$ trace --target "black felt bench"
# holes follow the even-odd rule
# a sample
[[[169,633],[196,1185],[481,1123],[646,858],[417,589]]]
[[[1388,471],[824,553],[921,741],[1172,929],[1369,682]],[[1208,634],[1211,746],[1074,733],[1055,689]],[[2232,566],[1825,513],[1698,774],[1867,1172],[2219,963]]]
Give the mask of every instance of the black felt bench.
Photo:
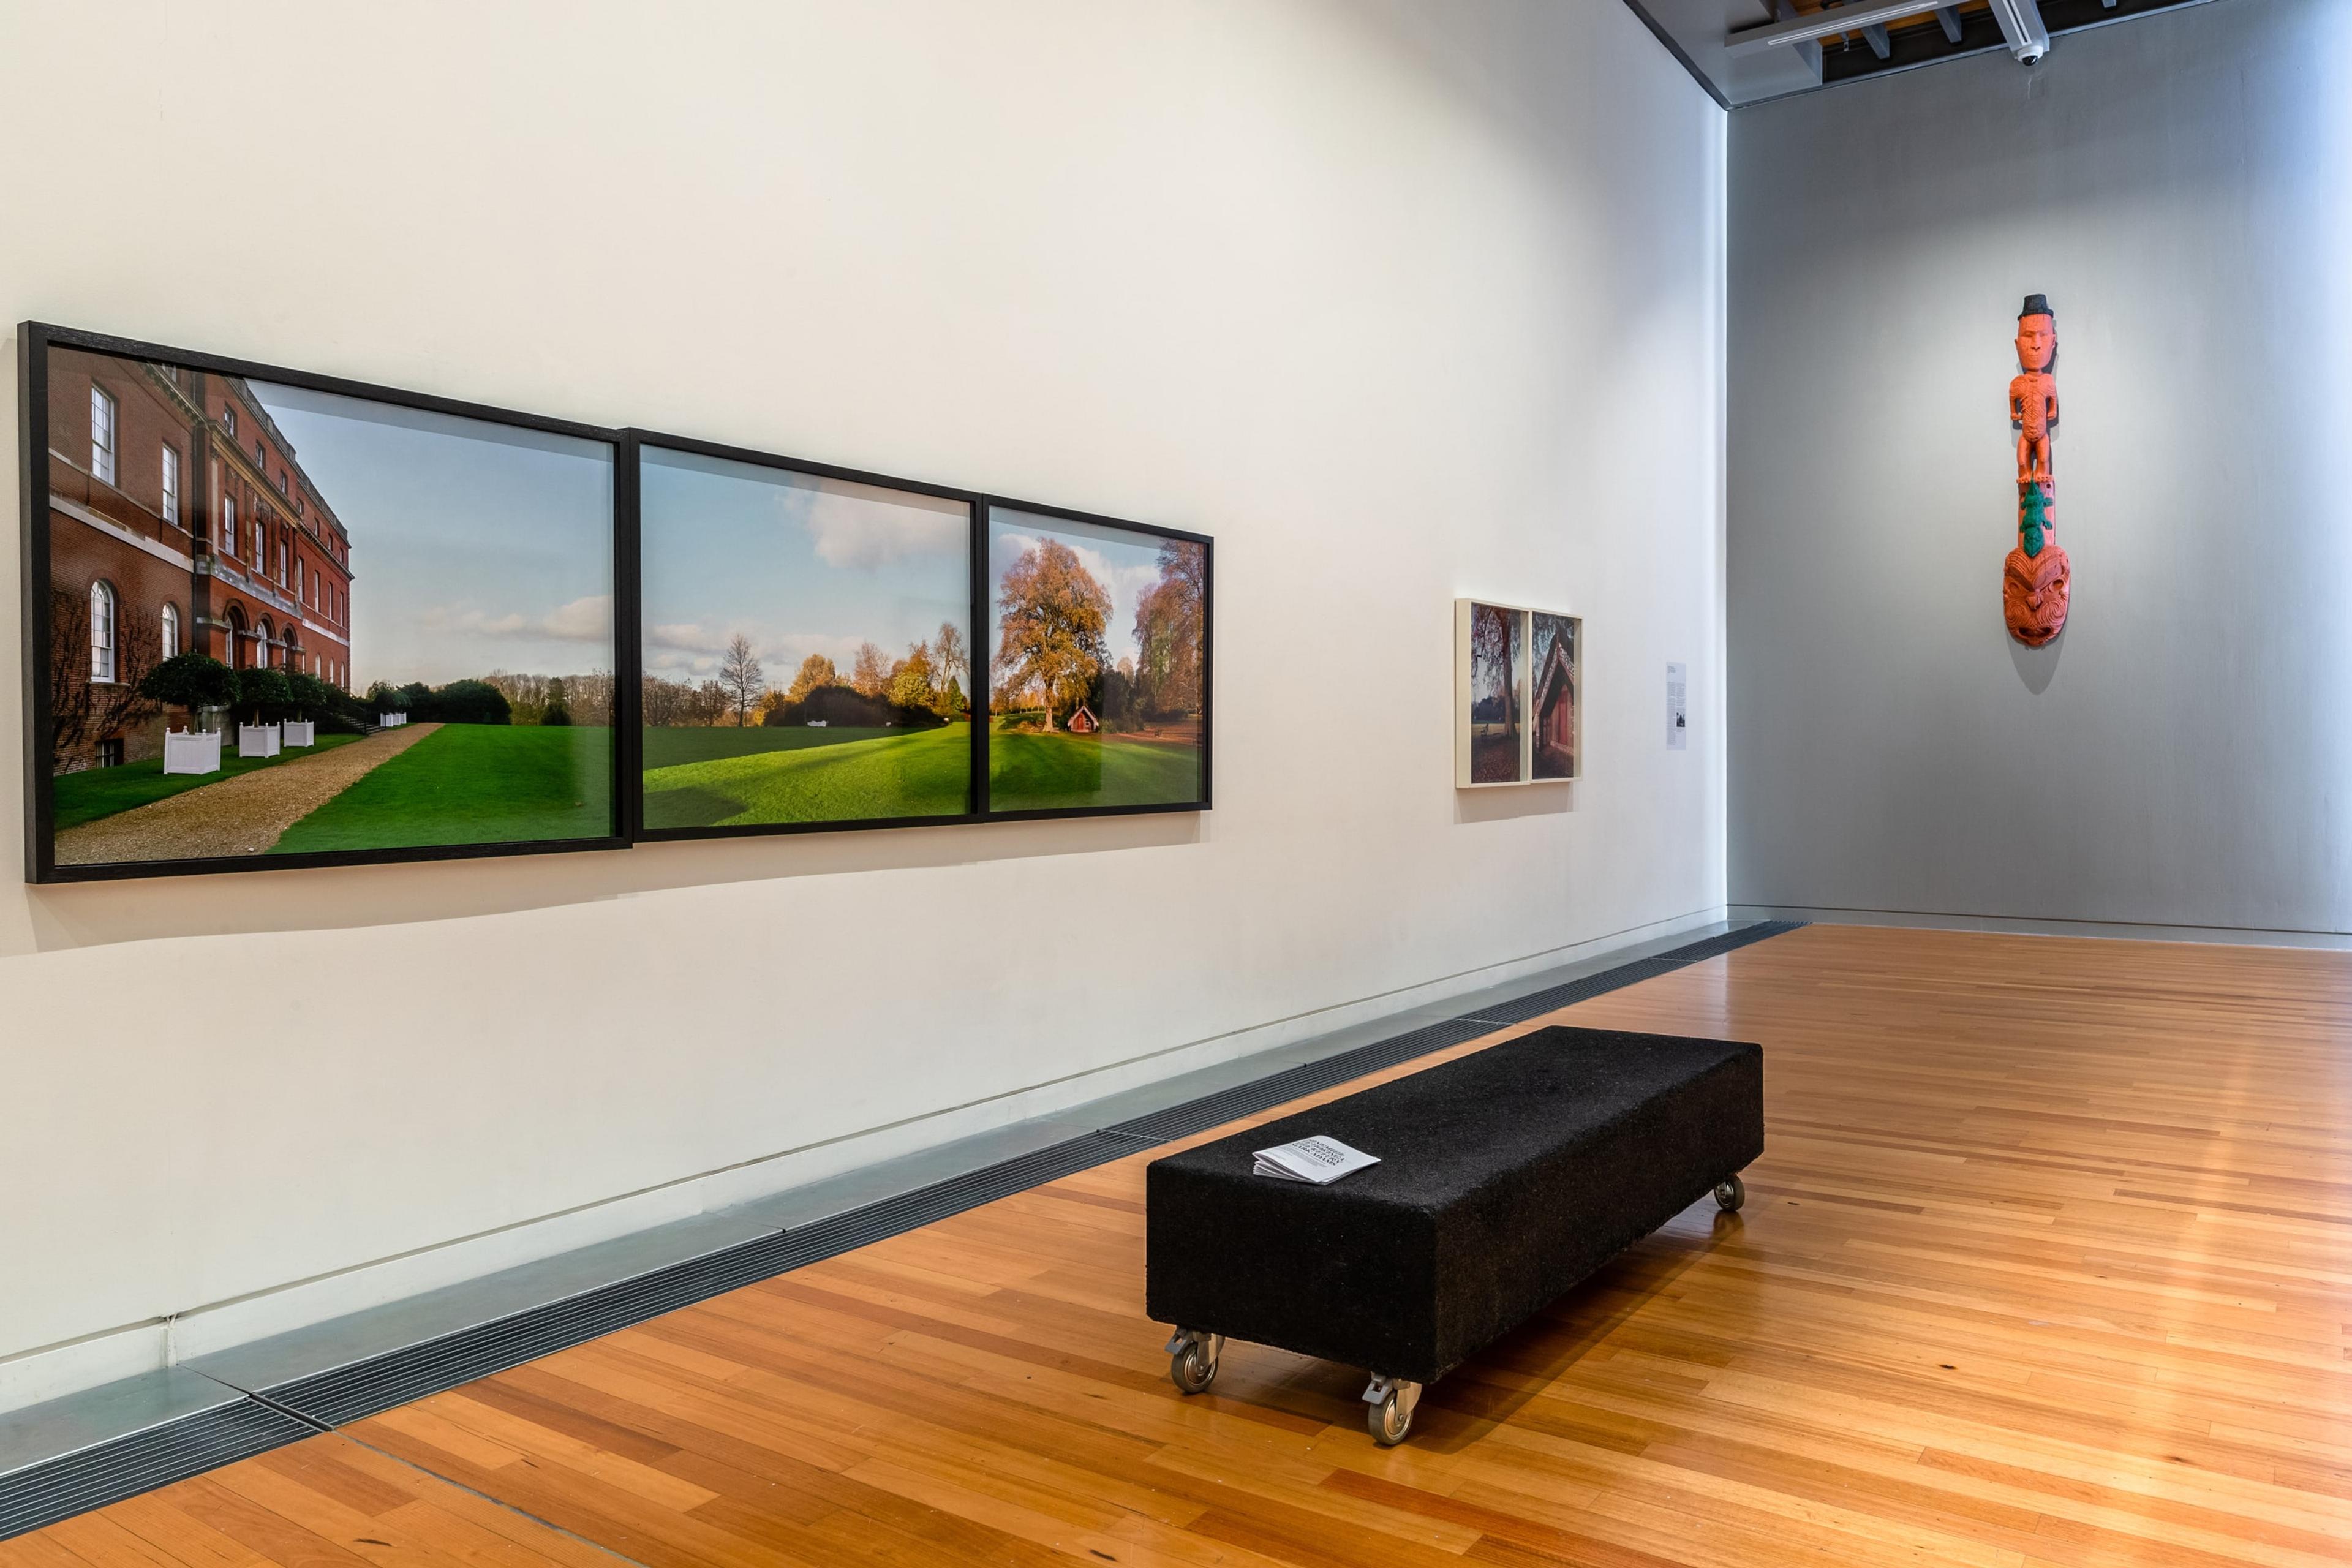
[[[1755,1044],[1553,1026],[1153,1163],[1147,1170],[1147,1305],[1152,1319],[1175,1325],[1171,1375],[1189,1394],[1207,1387],[1226,1337],[1369,1368],[1370,1426],[1383,1444],[1402,1439],[1422,1388],[1540,1310],[1622,1250],[1711,1191],[1730,1210],[1745,1196],[1738,1173],[1763,1152],[1762,1054]],[[1252,1174],[1253,1152],[1313,1135],[1328,1135],[1381,1162],[1326,1187]]]

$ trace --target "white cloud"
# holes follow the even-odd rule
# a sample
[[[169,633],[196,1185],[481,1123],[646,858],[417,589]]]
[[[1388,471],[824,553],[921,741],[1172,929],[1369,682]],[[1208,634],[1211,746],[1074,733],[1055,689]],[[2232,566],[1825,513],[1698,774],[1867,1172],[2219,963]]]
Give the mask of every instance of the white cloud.
[[[646,629],[648,647],[685,652],[709,651],[723,647],[725,640],[695,623],[656,624]]]
[[[419,623],[425,630],[440,635],[466,635],[494,637],[532,636],[569,641],[610,642],[613,633],[612,596],[601,595],[578,598],[542,616],[533,617],[516,612],[495,616],[478,608],[446,605],[429,607],[419,615]]]
[[[958,553],[965,545],[969,524],[961,510],[935,510],[902,505],[827,505],[830,497],[820,497],[807,509],[804,522],[816,555],[829,566],[874,570],[910,556]]]

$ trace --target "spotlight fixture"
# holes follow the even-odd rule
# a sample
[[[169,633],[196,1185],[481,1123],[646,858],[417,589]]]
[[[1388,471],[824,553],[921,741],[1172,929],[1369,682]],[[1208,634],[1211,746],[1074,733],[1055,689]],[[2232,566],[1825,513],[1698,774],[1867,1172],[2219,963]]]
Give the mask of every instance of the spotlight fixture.
[[[2039,10],[2038,0],[1990,0],[1990,8],[2011,53],[2021,64],[2032,65],[2048,54],[2051,39]]]

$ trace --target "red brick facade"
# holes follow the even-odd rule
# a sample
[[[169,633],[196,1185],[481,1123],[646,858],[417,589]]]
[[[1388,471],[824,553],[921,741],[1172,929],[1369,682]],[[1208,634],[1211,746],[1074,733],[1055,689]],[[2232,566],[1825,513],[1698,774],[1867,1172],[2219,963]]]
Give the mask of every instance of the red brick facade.
[[[56,349],[47,356],[50,576],[58,628],[51,650],[62,681],[93,683],[77,700],[134,682],[170,651],[200,651],[238,668],[267,665],[308,672],[348,689],[351,678],[349,535],[300,467],[293,448],[243,380],[102,354]],[[67,750],[58,760],[64,770],[158,754],[165,719],[151,710]]]

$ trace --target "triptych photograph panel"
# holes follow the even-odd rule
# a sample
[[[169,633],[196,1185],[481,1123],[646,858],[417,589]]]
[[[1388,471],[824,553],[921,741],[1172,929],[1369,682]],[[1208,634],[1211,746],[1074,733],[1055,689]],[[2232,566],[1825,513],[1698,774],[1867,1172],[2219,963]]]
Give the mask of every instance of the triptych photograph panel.
[[[27,449],[46,456],[26,480],[35,568],[27,579],[28,876],[49,880],[625,846],[636,840],[1208,807],[1211,542],[1200,536],[634,431],[585,426],[28,323],[22,336]]]

